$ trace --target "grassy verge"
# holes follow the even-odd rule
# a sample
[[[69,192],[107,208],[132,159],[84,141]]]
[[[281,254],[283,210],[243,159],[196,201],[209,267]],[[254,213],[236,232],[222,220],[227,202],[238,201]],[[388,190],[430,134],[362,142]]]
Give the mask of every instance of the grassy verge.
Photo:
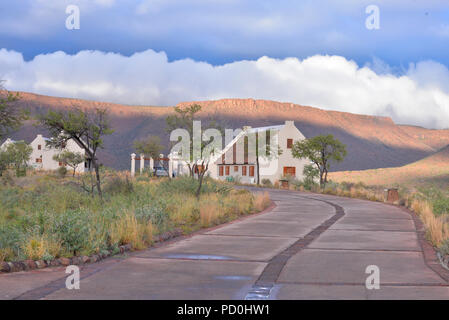
[[[104,201],[87,194],[73,178],[61,178],[51,175],[35,175],[30,177],[18,178],[0,186],[0,261],[10,261],[27,259],[40,260],[49,260],[60,257],[67,257],[96,254],[106,250],[119,251],[118,246],[131,243],[133,249],[141,249],[151,245],[155,236],[174,229],[181,229],[185,235],[202,228],[214,226],[265,209],[271,202],[267,193],[263,193],[254,195],[245,190],[235,190],[224,184],[209,179],[205,181],[200,200],[196,199],[193,192],[196,188],[197,181],[185,176],[175,179],[150,179],[142,176],[135,179],[129,179],[123,174],[113,171],[104,180]]]

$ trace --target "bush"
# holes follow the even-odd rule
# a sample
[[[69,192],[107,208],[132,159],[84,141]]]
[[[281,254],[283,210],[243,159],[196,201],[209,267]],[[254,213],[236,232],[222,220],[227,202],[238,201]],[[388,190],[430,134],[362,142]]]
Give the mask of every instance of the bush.
[[[59,167],[56,171],[58,177],[63,178],[66,176],[68,171],[66,167],[64,166]]]
[[[52,233],[55,234],[67,251],[76,255],[84,248],[89,247],[89,241],[91,221],[88,211],[82,210],[75,210],[69,211],[60,214],[55,217]]]
[[[262,185],[266,187],[272,187],[273,185],[270,179],[267,179],[265,178],[261,180]]]
[[[134,187],[132,183],[128,178],[126,175],[125,179],[124,179],[118,176],[115,176],[109,180],[106,184],[104,188],[104,192],[112,195],[121,194],[129,194],[133,192],[134,191]]]
[[[161,201],[156,202],[158,203],[153,203],[145,205],[135,210],[135,215],[138,220],[144,222],[150,222],[154,225],[159,227],[165,225],[169,217],[166,211],[166,204]]]

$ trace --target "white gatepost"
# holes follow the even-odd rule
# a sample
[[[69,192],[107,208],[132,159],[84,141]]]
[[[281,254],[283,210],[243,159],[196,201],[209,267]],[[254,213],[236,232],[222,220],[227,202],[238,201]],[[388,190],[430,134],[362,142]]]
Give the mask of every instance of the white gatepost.
[[[149,163],[150,161],[149,167],[150,173],[153,173],[154,169],[154,162],[153,158],[150,158],[150,159]]]
[[[137,154],[133,153],[131,155],[131,175],[132,177],[135,176],[135,159],[136,155]]]
[[[144,159],[144,154],[140,154],[140,174],[143,174],[144,168],[144,163],[145,157]]]
[[[173,162],[170,158],[168,161],[168,171],[169,177],[172,177],[173,175]]]

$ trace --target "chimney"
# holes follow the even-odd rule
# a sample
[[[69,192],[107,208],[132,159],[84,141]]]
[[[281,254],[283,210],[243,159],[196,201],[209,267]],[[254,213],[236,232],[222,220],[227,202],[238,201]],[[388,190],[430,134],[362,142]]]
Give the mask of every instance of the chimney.
[[[286,126],[295,126],[294,123],[294,121],[290,120],[286,120],[285,123]]]
[[[251,129],[251,126],[243,126],[243,131],[247,131],[247,130]]]

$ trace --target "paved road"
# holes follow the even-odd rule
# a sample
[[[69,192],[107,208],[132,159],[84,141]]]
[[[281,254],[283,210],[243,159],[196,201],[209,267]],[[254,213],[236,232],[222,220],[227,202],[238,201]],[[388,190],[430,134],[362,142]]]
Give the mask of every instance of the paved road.
[[[277,190],[269,190],[270,194],[276,205],[273,210],[178,241],[173,242],[151,249],[133,253],[125,257],[111,258],[99,263],[83,266],[81,272],[82,277],[80,290],[67,290],[64,285],[66,276],[63,268],[52,268],[27,272],[0,275],[0,299],[275,299],[449,299],[448,274],[437,262],[429,246],[418,240],[422,233],[418,232],[411,215],[402,209],[384,204],[354,199]],[[380,289],[368,290],[364,284],[368,276],[365,272],[368,265],[377,265],[380,271]]]

